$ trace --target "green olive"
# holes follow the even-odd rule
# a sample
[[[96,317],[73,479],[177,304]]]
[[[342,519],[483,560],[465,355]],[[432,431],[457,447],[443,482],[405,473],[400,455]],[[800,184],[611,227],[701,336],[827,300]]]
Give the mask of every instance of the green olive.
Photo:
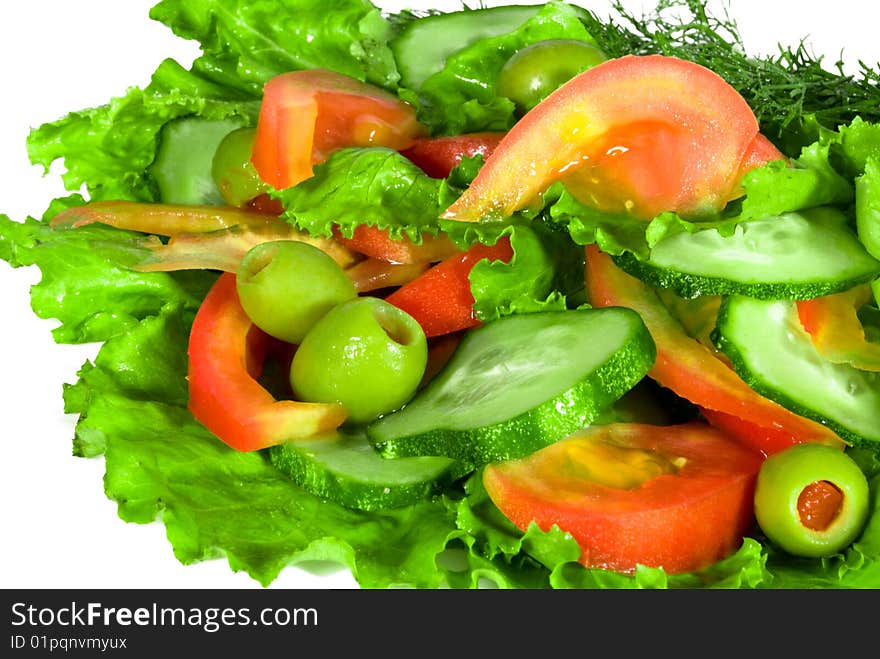
[[[269,186],[260,179],[256,169],[250,160],[255,136],[255,128],[243,127],[232,131],[221,140],[213,157],[212,164],[212,177],[224,201],[231,206],[242,207],[261,194],[269,191]]]
[[[357,296],[355,285],[342,269],[329,255],[312,245],[300,241],[283,240],[262,243],[250,249],[241,261],[236,274],[236,287],[242,307],[255,325],[273,337],[295,344],[301,342],[308,331],[320,318],[338,304]]]
[[[805,443],[792,446],[767,458],[759,471],[754,498],[756,518],[760,527],[770,540],[790,554],[805,557],[825,557],[838,552],[853,542],[865,524],[869,510],[869,489],[866,476],[850,456],[838,448],[816,443]]]
[[[361,297],[335,307],[313,326],[297,349],[291,365],[290,382],[296,398],[308,402],[340,402],[348,412],[348,420],[355,423],[365,423],[397,409],[409,400],[418,388],[427,364],[427,341],[421,326],[410,315],[382,299],[374,297]]]
[[[496,91],[498,95],[507,97],[515,103],[518,111],[524,113],[531,109],[559,87],[578,74],[606,60],[605,54],[592,43],[575,39],[554,39],[536,42],[514,53],[502,68],[496,82]]]

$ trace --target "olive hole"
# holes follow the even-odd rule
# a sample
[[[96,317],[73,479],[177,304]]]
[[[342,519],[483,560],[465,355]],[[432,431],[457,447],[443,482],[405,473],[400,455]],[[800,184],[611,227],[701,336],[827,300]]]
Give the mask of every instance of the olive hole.
[[[411,344],[415,338],[411,330],[397,315],[393,309],[378,305],[372,308],[373,315],[377,322],[391,340],[401,345],[405,346]]]
[[[811,483],[804,488],[798,497],[798,512],[802,526],[820,532],[826,530],[840,514],[844,498],[842,491],[831,482],[823,480]]]
[[[278,247],[275,245],[267,245],[253,253],[251,255],[247,262],[247,266],[244,273],[243,272],[245,281],[250,281],[254,279],[266,268],[270,265],[275,258],[278,252]]]

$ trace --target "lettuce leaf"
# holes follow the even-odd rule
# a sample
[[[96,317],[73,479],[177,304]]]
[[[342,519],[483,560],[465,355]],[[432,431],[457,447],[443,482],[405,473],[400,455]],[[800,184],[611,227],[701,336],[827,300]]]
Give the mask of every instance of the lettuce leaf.
[[[560,233],[547,228],[543,222],[531,225],[515,224],[504,229],[503,235],[508,235],[514,255],[509,262],[483,260],[474,265],[469,275],[476,316],[484,322],[490,322],[504,315],[563,309],[583,303],[585,297],[583,278],[583,250],[574,245]]]
[[[325,161],[315,166],[313,176],[290,188],[273,192],[273,196],[280,200],[284,208],[283,218],[314,236],[332,237],[334,225],[349,238],[357,225],[362,224],[387,229],[393,238],[406,237],[420,244],[423,231],[435,235],[439,232],[439,216],[443,209],[440,204],[444,181],[430,177],[400,153],[383,147],[352,147],[336,151]]]
[[[155,314],[170,301],[175,301],[192,313],[197,309],[213,277],[209,272],[141,273],[128,268],[143,257],[143,235],[96,224],[74,230],[54,230],[45,222],[30,218],[24,222],[16,222],[0,214],[0,256],[14,267],[37,265],[42,273],[41,280],[31,288],[31,305],[39,318],[60,320],[60,325],[53,330],[54,339],[60,343],[82,343],[103,341],[133,328],[141,320]]]
[[[29,134],[27,141],[28,154],[33,163],[42,165],[47,172],[53,161],[62,159],[67,170],[62,176],[66,189],[78,192],[83,185],[91,199],[121,199],[137,201],[155,201],[157,197],[155,185],[147,170],[154,159],[162,126],[176,118],[186,116],[200,116],[209,119],[241,118],[243,124],[255,123],[259,102],[244,97],[183,69],[177,62],[169,59],[161,64],[144,90],[133,88],[124,95],[96,108],[72,112],[62,119],[44,124]]]
[[[435,135],[453,135],[471,132],[508,130],[516,120],[514,103],[505,97],[498,96],[495,91],[495,81],[504,64],[517,51],[533,43],[548,39],[574,39],[595,42],[581,21],[586,12],[579,7],[554,0],[543,5],[536,15],[509,34],[481,39],[449,56],[441,70],[426,79],[417,90],[401,90],[401,96],[418,108],[420,118]]]
[[[204,54],[193,62],[193,70],[204,77],[257,98],[261,96],[263,84],[274,75],[288,71],[312,68],[326,68],[384,87],[393,88],[399,77],[393,55],[387,43],[392,31],[391,25],[369,0],[300,0],[296,3],[262,0],[161,0],[150,12],[151,18],[166,24],[180,37],[199,41]]]

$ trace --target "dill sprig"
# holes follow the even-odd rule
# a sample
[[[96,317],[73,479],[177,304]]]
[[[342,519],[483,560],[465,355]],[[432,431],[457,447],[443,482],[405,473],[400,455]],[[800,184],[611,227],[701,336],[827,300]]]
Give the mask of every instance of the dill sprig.
[[[859,60],[856,74],[847,74],[840,59],[827,69],[822,57],[814,55],[803,38],[796,46],[778,45],[778,54],[758,56],[747,53],[737,25],[726,10],[720,16],[709,13],[705,0],[659,0],[654,10],[642,16],[635,16],[615,0],[613,6],[617,16],[605,21],[593,15],[588,19],[588,29],[609,56],[658,53],[687,59],[708,67],[726,79],[745,99],[753,109],[764,133],[787,151],[795,150],[814,136],[806,132],[811,118],[826,128],[835,129],[859,116],[868,121],[880,121],[880,69]]]

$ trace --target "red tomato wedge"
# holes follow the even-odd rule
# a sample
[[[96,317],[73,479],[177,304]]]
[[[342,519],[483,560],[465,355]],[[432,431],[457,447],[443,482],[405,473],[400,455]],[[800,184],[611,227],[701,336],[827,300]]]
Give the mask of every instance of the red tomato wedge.
[[[253,451],[291,440],[310,438],[337,428],[346,418],[346,410],[338,404],[319,404],[276,399],[258,381],[270,338],[252,324],[239,303],[234,274],[224,273],[218,279],[199,308],[191,329],[188,351],[189,408],[195,418],[227,445],[239,451]]]
[[[505,235],[494,245],[476,244],[460,254],[446,259],[434,265],[417,278],[402,286],[385,298],[390,303],[405,311],[418,321],[428,338],[442,335],[480,325],[473,308],[474,300],[470,285],[469,274],[476,263],[484,259],[509,261],[514,256],[509,239]]]
[[[504,135],[500,132],[483,132],[451,136],[429,137],[415,139],[410,147],[400,152],[432,178],[446,178],[464,157],[482,156],[484,161],[492,154]]]
[[[787,158],[767,137],[760,133],[758,133],[749,147],[744,157],[740,167],[740,177],[752,169],[762,166],[772,161],[779,160],[786,160]]]
[[[718,210],[739,194],[740,167],[758,132],[758,123],[745,100],[719,75],[697,64],[669,56],[627,56],[603,62],[571,79],[525,115],[505,136],[467,191],[445,211],[444,218],[467,221],[505,217],[534,203],[552,182],[561,181],[579,201],[610,211],[627,212],[648,219],[665,210],[688,215]]]
[[[251,160],[262,179],[277,189],[290,187],[312,176],[314,164],[321,162],[338,148],[360,146],[382,146],[397,150],[408,147],[414,138],[426,134],[426,128],[418,122],[414,108],[389,92],[336,72],[320,69],[311,69],[280,74],[266,82]]]
[[[842,440],[828,428],[794,413],[755,392],[724,362],[713,354],[709,348],[687,334],[650,287],[618,268],[609,255],[600,251],[595,244],[586,247],[586,283],[590,301],[596,307],[620,306],[632,308],[639,313],[654,339],[657,349],[657,360],[648,375],[658,383],[700,407],[747,420],[751,423],[739,426],[740,432],[731,426],[729,431],[737,433],[737,438],[768,455],[791,443],[813,441],[843,446]],[[770,442],[765,435],[746,432],[751,425],[776,430]],[[787,437],[789,442],[777,440]]]
[[[743,536],[752,529],[754,485],[763,457],[702,422],[668,426],[618,423],[591,427],[521,459],[487,466],[482,480],[491,499],[506,517],[524,531],[533,522],[546,532],[555,526],[573,537],[581,547],[580,562],[588,567],[631,572],[639,565],[662,568],[669,573],[693,572],[724,558],[740,547]]]
[[[831,362],[850,365],[861,370],[880,371],[880,344],[868,341],[862,324],[857,314],[859,309],[873,299],[873,293],[869,284],[863,284],[840,293],[797,302],[798,316],[804,328],[811,337],[813,343],[820,355]]]
[[[351,250],[369,257],[395,263],[412,264],[437,262],[462,251],[445,235],[436,236],[424,235],[418,244],[406,237],[392,238],[387,230],[367,225],[358,225],[353,231],[351,237],[347,237],[335,226],[333,232],[334,238],[341,244]]]

